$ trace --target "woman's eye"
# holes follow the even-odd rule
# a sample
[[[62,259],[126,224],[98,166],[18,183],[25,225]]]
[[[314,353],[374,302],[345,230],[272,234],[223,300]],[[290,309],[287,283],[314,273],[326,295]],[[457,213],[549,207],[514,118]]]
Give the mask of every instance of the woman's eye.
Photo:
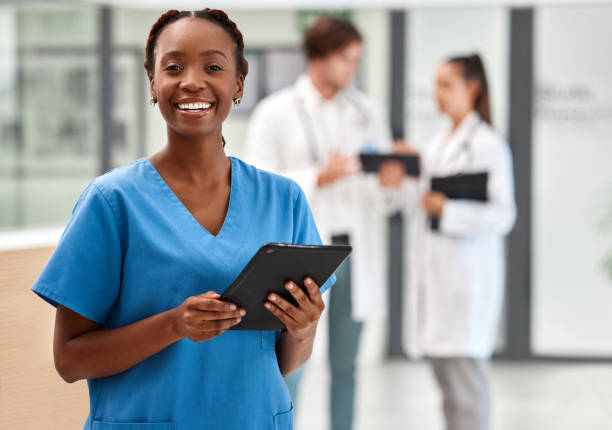
[[[178,71],[180,70],[180,66],[176,65],[170,65],[165,68],[166,71]]]
[[[212,71],[220,71],[223,69],[220,66],[216,65],[212,65],[208,66],[208,69]]]

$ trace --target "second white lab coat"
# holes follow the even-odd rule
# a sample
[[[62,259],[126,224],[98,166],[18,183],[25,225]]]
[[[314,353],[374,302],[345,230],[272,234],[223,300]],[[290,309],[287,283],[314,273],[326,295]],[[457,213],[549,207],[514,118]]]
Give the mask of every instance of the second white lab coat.
[[[387,278],[386,255],[387,216],[391,195],[378,185],[377,175],[356,174],[323,188],[315,186],[318,173],[333,150],[344,155],[356,155],[367,146],[372,150],[387,152],[391,150],[392,140],[386,117],[380,105],[354,88],[346,89],[336,96],[343,105],[337,126],[343,137],[341,148],[330,148],[326,142],[326,136],[321,134],[316,120],[309,124],[304,122],[316,118],[316,111],[321,100],[308,76],[303,74],[293,86],[284,89],[264,99],[253,112],[247,132],[245,159],[257,167],[287,176],[295,180],[303,189],[311,206],[313,214],[323,241],[329,244],[334,233],[332,222],[334,216],[331,201],[341,199],[349,216],[344,231],[350,235],[353,252],[351,257],[352,307],[353,320],[365,320],[386,311]],[[312,157],[313,140],[316,144],[317,161]]]
[[[419,180],[406,180],[403,185],[407,220],[406,241],[410,244],[407,259],[407,270],[409,310],[406,314],[406,344],[409,355],[414,356],[489,358],[493,352],[504,293],[505,268],[504,237],[513,227],[516,215],[511,153],[508,144],[473,111],[465,118],[456,131],[449,137],[449,129],[438,134],[427,147],[423,155],[423,173]],[[439,232],[433,232],[430,228],[427,215],[422,208],[421,197],[429,190],[431,177],[485,171],[489,173],[487,202],[447,199],[440,222]]]

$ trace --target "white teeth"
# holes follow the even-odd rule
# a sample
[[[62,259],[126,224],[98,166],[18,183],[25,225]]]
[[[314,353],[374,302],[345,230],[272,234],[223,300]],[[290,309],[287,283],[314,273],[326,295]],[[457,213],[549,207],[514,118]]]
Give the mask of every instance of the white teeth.
[[[211,103],[180,103],[182,104],[178,104],[178,107],[183,110],[203,110],[207,109],[211,107]]]

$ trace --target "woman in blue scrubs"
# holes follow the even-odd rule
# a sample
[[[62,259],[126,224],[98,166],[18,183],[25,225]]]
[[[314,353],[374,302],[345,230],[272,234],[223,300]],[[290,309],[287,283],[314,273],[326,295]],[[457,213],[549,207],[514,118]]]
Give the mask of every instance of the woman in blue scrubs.
[[[321,242],[304,194],[292,180],[259,170],[225,154],[221,127],[233,103],[239,103],[248,69],[241,32],[223,11],[205,9],[197,12],[167,11],[153,26],[147,43],[145,67],[149,77],[152,101],[157,104],[167,124],[167,145],[159,152],[96,178],[82,194],[57,248],[32,290],[57,308],[54,341],[54,358],[57,371],[68,383],[87,378],[91,409],[84,428],[93,430],[290,429],[294,426],[292,407],[283,377],[299,367],[310,355],[318,321],[324,307],[321,294],[333,280],[320,288],[309,278],[304,279],[307,294],[290,282],[285,286],[299,304],[295,307],[277,296],[270,295],[265,306],[287,326],[281,331],[227,331],[246,314],[234,305],[220,300],[220,296],[260,247],[269,241],[316,245]]]

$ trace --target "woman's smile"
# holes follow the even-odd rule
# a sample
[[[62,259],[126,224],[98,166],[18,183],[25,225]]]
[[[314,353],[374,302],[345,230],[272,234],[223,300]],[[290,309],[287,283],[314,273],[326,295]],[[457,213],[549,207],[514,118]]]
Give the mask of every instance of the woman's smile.
[[[212,112],[215,102],[198,99],[190,98],[188,99],[183,99],[173,104],[179,114],[187,118],[197,118],[205,116]]]

